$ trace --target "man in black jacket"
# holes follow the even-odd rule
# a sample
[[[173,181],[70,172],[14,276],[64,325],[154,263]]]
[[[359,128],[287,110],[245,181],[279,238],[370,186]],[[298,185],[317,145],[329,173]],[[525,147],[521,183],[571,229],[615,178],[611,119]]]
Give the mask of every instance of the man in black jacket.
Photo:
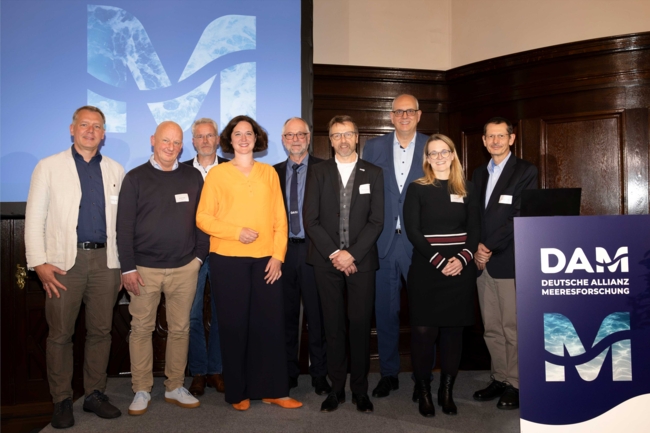
[[[308,326],[310,365],[309,369],[315,391],[319,395],[327,394],[332,390],[327,381],[326,344],[323,327],[321,307],[316,287],[313,266],[306,263],[309,241],[305,234],[302,213],[304,201],[307,172],[316,164],[323,160],[309,155],[310,133],[307,123],[302,118],[294,117],[285,122],[282,132],[282,141],[289,155],[288,159],[274,166],[278,174],[282,191],[289,224],[288,243],[287,253],[282,268],[282,280],[284,296],[286,345],[290,389],[297,386],[299,373],[298,354],[300,330],[299,321],[301,295],[304,308],[304,316]]]
[[[218,323],[214,296],[210,296],[211,312],[209,339],[206,345],[203,317],[203,305],[205,286],[210,274],[209,267],[209,261],[206,256],[199,272],[196,292],[190,314],[190,334],[188,364],[189,370],[193,380],[189,390],[192,395],[199,396],[204,394],[206,384],[220,392],[226,392],[222,373],[222,361]],[[200,118],[193,123],[191,129],[193,146],[197,153],[195,157],[182,163],[193,167],[200,172],[204,180],[211,169],[217,165],[229,161],[216,155],[219,144],[218,125],[214,120],[207,118]]]
[[[336,156],[311,168],[308,175],[303,218],[307,233],[311,241],[307,261],[314,267],[323,313],[327,345],[327,366],[333,389],[321,406],[321,411],[328,412],[336,410],[339,404],[345,401],[345,386],[347,374],[346,339],[346,319],[344,293],[347,289],[351,369],[350,385],[352,392],[352,401],[360,412],[373,412],[373,406],[368,397],[369,341],[375,291],[375,273],[379,266],[376,242],[383,228],[384,210],[382,169],[359,158],[356,149],[358,141],[358,130],[350,116],[335,116],[329,123],[329,134]]]
[[[474,393],[474,400],[487,401],[500,397],[497,407],[501,409],[515,409],[519,407],[519,376],[518,369],[514,247],[514,231],[513,218],[519,216],[522,190],[537,188],[537,168],[532,164],[513,155],[510,149],[515,140],[512,124],[505,118],[496,117],[489,120],[484,127],[483,142],[492,157],[489,163],[476,169],[471,180],[481,195],[481,242],[475,255],[475,260],[480,273],[477,282],[479,299],[485,332],[484,338],[491,356],[491,381],[488,387]]]

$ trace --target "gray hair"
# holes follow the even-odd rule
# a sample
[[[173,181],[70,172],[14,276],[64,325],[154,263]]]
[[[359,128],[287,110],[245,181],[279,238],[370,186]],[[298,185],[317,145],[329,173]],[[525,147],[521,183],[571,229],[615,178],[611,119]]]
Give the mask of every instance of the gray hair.
[[[211,124],[214,128],[217,136],[219,132],[217,123],[213,120],[209,118],[201,118],[194,121],[191,127],[192,137],[193,135],[194,137],[196,125],[197,126],[201,124]]]

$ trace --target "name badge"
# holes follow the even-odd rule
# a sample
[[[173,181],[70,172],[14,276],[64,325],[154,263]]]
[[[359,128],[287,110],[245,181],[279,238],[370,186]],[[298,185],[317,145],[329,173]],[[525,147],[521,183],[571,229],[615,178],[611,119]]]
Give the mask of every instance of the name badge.
[[[451,202],[458,203],[464,203],[464,197],[461,196],[456,194],[450,194],[450,198]]]
[[[110,203],[114,205],[117,205],[118,203],[118,196],[112,195],[110,197]]]
[[[363,184],[359,186],[359,193],[362,194],[370,194],[370,184]]]
[[[175,197],[177,203],[182,202],[189,202],[189,197],[187,193],[183,194],[176,194]]]
[[[512,195],[501,195],[499,199],[499,203],[502,204],[512,204]]]

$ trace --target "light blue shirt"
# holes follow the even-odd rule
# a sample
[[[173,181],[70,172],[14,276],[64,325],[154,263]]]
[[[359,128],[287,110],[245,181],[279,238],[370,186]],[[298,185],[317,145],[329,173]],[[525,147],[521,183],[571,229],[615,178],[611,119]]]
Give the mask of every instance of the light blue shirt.
[[[297,172],[298,176],[298,206],[300,226],[300,232],[295,236],[290,230],[290,207],[291,199],[290,194],[292,177],[294,172],[293,168],[296,163],[289,158],[287,162],[286,175],[286,191],[289,226],[289,237],[294,238],[305,238],[305,234],[302,213],[303,208],[306,179],[306,175],[309,156],[306,156],[302,162],[302,166],[298,168]]]
[[[152,154],[149,160],[153,167],[157,169],[162,171],[163,170],[161,166],[155,161],[154,156]],[[179,165],[178,160],[175,160],[172,170],[172,171],[177,169]]]
[[[498,180],[503,170],[503,168],[511,156],[513,152],[509,152],[505,159],[499,164],[495,164],[492,158],[489,163],[487,168],[489,173],[489,177],[486,189],[485,207],[487,208],[491,195]]]
[[[402,148],[397,138],[396,133],[394,133],[393,148],[393,158],[395,175],[400,194],[405,186],[405,184],[412,165],[415,147],[415,143],[417,134],[416,132],[406,148]],[[396,227],[396,229],[401,229],[401,223],[398,216]]]

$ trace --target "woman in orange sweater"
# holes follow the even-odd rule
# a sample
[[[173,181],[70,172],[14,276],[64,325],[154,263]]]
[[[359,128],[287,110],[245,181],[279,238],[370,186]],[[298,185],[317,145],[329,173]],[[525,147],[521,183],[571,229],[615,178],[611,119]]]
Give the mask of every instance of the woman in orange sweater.
[[[247,410],[250,406],[250,399],[260,399],[264,402],[287,408],[301,407],[301,403],[289,397],[287,364],[284,346],[283,291],[279,280],[287,246],[288,235],[287,220],[278,176],[272,166],[254,161],[253,154],[268,148],[268,136],[255,120],[247,116],[237,116],[231,120],[222,132],[220,138],[223,151],[235,155],[231,162],[216,165],[207,175],[197,212],[197,226],[210,236],[210,269],[216,304],[221,340],[225,389],[225,400],[238,410]]]

